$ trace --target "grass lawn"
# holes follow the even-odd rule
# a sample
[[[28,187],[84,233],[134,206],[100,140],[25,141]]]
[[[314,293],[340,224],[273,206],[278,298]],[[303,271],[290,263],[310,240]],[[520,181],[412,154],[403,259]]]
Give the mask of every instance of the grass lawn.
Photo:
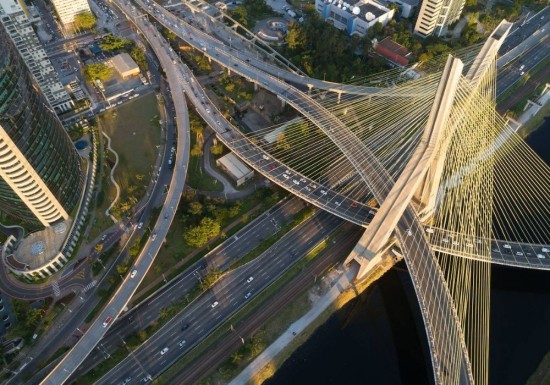
[[[223,185],[213,178],[202,169],[201,164],[202,160],[202,156],[198,157],[190,156],[189,161],[189,165],[187,175],[187,185],[191,187],[200,191],[223,191]],[[196,135],[192,134],[190,145],[192,149],[196,142]]]
[[[159,149],[156,147],[160,145],[160,128],[157,122],[159,115],[155,93],[150,93],[135,99],[114,110],[109,111],[99,117],[98,121],[102,130],[111,137],[111,146],[118,153],[119,162],[115,171],[115,178],[123,191],[127,190],[137,173],[145,176],[140,182],[145,187],[149,182],[150,176],[149,174],[156,160]]]
[[[124,199],[127,195],[127,189],[129,185],[136,182],[135,175],[140,173],[143,177],[135,193],[139,197],[143,196],[144,188],[148,183],[150,178],[149,172],[155,161],[158,150],[156,146],[160,144],[160,126],[150,123],[153,117],[158,116],[157,102],[154,92],[141,97],[137,98],[117,108],[98,116],[97,120],[99,128],[111,137],[111,146],[119,154],[119,162],[115,171],[115,177],[121,188],[121,198]],[[113,224],[112,220],[104,212],[110,205],[116,195],[116,189],[111,183],[109,177],[111,168],[107,159],[114,160],[114,155],[109,151],[104,154],[104,161],[103,176],[95,210],[95,218],[88,239],[94,239],[102,232]],[[101,140],[106,143],[104,136]]]

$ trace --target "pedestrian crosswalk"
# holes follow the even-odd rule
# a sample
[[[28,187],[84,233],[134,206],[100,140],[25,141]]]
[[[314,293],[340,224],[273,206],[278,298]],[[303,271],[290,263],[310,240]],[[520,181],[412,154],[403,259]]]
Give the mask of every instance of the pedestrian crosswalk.
[[[83,293],[85,293],[94,287],[95,287],[95,286],[97,282],[98,281],[94,280],[92,281],[87,285],[86,286],[83,290]]]
[[[52,283],[52,287],[54,294],[55,297],[59,297],[61,294],[60,288],[57,280],[54,280]]]

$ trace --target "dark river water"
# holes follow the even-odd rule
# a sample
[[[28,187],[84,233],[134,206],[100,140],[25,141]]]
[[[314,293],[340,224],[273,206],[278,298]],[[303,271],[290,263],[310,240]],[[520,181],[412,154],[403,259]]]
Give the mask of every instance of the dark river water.
[[[413,288],[404,265],[402,262],[386,274],[359,297],[337,312],[313,334],[311,338],[289,358],[273,378],[264,383],[269,385],[322,384],[415,385],[432,383],[431,369],[423,325]],[[524,384],[550,349],[550,273],[494,266],[492,272],[490,356],[490,385],[517,385]],[[539,129],[528,137],[527,141],[538,154],[550,164],[550,117]]]

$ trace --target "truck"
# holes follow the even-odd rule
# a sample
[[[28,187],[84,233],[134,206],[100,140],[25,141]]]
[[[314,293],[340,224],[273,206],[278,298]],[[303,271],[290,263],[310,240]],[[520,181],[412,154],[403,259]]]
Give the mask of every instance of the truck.
[[[288,8],[287,13],[288,15],[293,18],[296,17],[296,13],[293,11],[289,9]]]

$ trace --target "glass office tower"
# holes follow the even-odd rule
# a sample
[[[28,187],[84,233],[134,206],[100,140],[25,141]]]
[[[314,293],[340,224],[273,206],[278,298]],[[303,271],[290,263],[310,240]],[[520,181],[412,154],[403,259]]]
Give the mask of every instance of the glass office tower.
[[[82,191],[84,179],[80,159],[73,144],[55,113],[51,109],[17,50],[0,23],[0,210],[29,224],[46,227],[67,218],[78,202]]]

